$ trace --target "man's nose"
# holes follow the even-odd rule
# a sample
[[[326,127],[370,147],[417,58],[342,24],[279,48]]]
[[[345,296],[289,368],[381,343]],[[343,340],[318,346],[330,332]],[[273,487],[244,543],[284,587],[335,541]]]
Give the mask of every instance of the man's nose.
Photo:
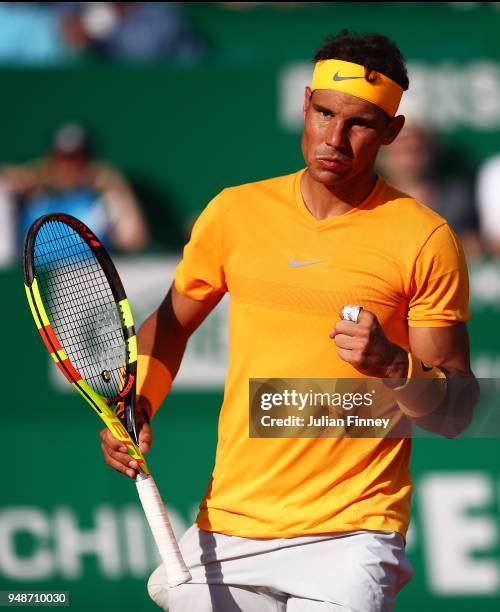
[[[346,124],[342,121],[333,121],[328,132],[326,136],[326,143],[332,147],[336,149],[340,149],[344,150],[348,148],[348,128]]]

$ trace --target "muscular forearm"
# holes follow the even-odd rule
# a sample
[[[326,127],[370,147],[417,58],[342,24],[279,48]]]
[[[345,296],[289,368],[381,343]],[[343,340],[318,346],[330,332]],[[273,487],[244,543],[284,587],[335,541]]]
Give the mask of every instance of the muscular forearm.
[[[480,393],[478,380],[472,375],[468,376],[456,370],[448,370],[443,368],[446,374],[447,389],[443,400],[433,412],[423,417],[413,417],[412,421],[419,427],[431,432],[451,438],[457,437],[470,425],[473,415],[474,409],[478,402]]]
[[[172,307],[171,294],[169,293],[160,307],[149,316],[139,329],[138,336],[138,406],[144,406],[152,417],[164,400],[179,369],[189,336],[176,319]]]
[[[418,373],[408,371],[408,353],[401,348],[396,353],[394,365],[391,369],[391,378],[385,379],[385,384],[392,389],[400,407],[404,414],[418,426],[431,432],[452,438],[457,436],[467,428],[471,421],[474,408],[479,398],[479,384],[470,370],[466,372],[454,368],[441,366],[439,369],[445,377],[441,378],[431,376],[434,372],[430,368],[429,378],[418,378]],[[408,376],[416,377],[403,383],[402,379]]]
[[[144,322],[138,333],[138,352],[139,356],[138,373],[138,385],[139,399],[138,404],[146,407],[152,416],[164,400],[177,373],[181,363],[189,337],[198,327],[221,299],[222,294],[198,301],[183,295],[173,286],[158,309]]]
[[[162,306],[151,314],[146,320],[140,328],[138,334],[138,350],[139,354],[151,356],[162,362],[171,374],[172,380],[177,373],[187,344],[188,335],[178,323],[175,319],[171,310],[171,306],[162,304]]]

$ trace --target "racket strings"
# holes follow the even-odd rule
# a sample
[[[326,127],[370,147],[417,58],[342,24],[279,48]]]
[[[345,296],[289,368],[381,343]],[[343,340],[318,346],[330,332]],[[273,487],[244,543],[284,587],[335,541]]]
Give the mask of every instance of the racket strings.
[[[126,358],[125,343],[120,319],[115,300],[108,280],[97,258],[84,240],[70,227],[61,221],[49,221],[40,228],[36,237],[34,251],[34,263],[40,294],[55,335],[75,368],[93,389],[105,397],[117,397],[123,385],[123,368]]]

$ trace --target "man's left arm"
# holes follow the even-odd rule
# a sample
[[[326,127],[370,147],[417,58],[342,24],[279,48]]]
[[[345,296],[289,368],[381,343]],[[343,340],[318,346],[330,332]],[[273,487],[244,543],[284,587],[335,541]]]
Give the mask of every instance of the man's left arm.
[[[362,310],[357,323],[349,321],[339,321],[330,335],[337,346],[339,356],[365,375],[383,378],[387,386],[393,389],[394,396],[405,415],[421,428],[449,437],[455,437],[467,428],[472,418],[473,410],[479,398],[479,386],[470,367],[469,339],[465,323],[436,327],[409,327],[410,352],[390,341],[385,334],[376,316],[370,311]]]
[[[450,437],[454,437],[465,431],[472,419],[474,408],[479,399],[479,385],[471,369],[469,340],[466,323],[459,323],[453,326],[439,327],[409,327],[409,334],[410,351],[427,367],[439,368],[446,376],[446,391],[442,400],[430,414],[423,416],[413,416],[412,420],[419,426],[427,430]],[[411,403],[411,398],[407,398],[405,404]],[[405,406],[400,404],[403,411]],[[435,385],[439,384],[437,380]]]

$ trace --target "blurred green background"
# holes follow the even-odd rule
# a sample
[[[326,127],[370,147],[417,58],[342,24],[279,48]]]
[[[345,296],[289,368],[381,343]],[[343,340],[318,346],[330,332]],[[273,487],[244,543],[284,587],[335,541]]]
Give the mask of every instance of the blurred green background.
[[[416,91],[410,111],[424,117],[442,140],[464,158],[472,176],[484,159],[500,151],[500,12],[490,3],[315,3],[311,7],[228,9],[208,3],[184,3],[193,27],[206,41],[206,56],[195,62],[157,61],[150,63],[100,61],[93,56],[55,67],[2,67],[0,163],[19,163],[43,155],[52,132],[60,122],[77,120],[91,129],[99,156],[119,168],[131,181],[151,226],[153,242],[143,255],[117,258],[138,321],[156,306],[167,290],[178,253],[192,221],[210,199],[225,186],[292,172],[300,167],[300,106],[313,55],[327,34],[346,27],[360,31],[380,30],[398,42],[409,61]],[[155,610],[145,591],[145,582],[157,559],[140,513],[133,484],[103,466],[97,434],[100,426],[83,401],[69,393],[37,336],[24,296],[20,264],[17,260],[0,270],[1,312],[4,324],[2,436],[6,457],[0,506],[0,589],[70,590],[74,610]],[[400,595],[397,610],[492,611],[500,607],[500,480],[498,439],[486,440],[415,440],[412,464],[415,488],[412,528],[407,545],[416,576]],[[222,304],[192,340],[182,375],[154,423],[155,443],[149,460],[157,482],[172,510],[179,535],[192,520],[212,469],[226,349],[226,305]],[[479,377],[498,377],[500,370],[500,267],[495,257],[470,261],[473,317],[469,325],[474,369]]]

